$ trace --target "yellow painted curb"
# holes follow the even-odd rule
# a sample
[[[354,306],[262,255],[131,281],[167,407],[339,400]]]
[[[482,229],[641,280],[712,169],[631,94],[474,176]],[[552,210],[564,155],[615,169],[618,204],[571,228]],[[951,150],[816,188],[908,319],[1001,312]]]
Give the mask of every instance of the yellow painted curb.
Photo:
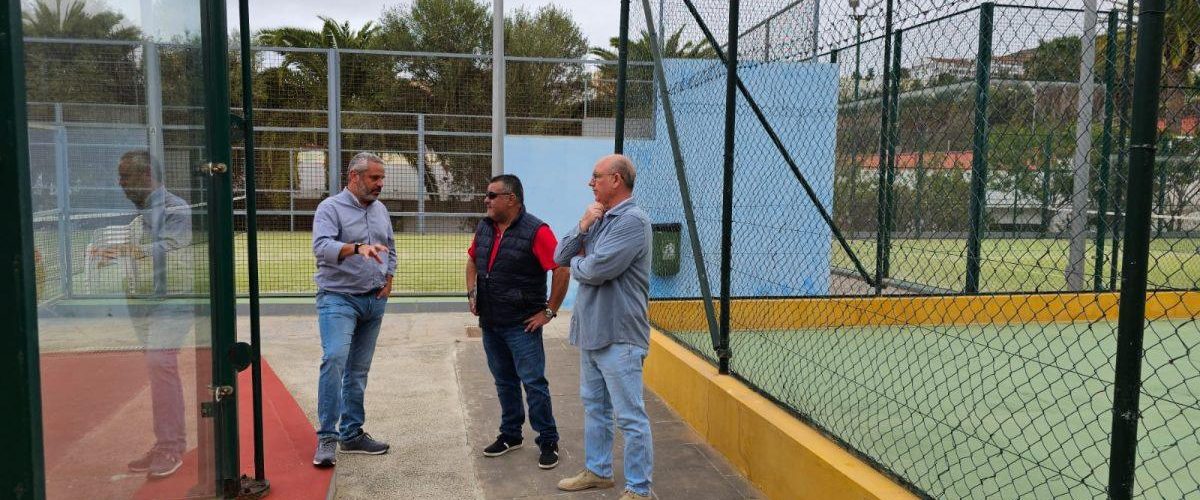
[[[916,498],[913,494],[745,385],[731,377],[718,375],[714,366],[659,332],[652,331],[649,356],[644,369],[645,383],[715,448],[764,493],[773,499],[893,499]]]
[[[758,330],[897,325],[943,325],[1041,323],[1077,321],[1115,321],[1118,316],[1119,293],[1060,293],[1056,294],[1035,294],[909,297],[900,296],[837,298],[770,299],[736,299],[731,302],[731,323],[739,330]],[[656,326],[669,331],[708,330],[700,300],[672,300],[668,301],[650,301],[650,317]],[[1146,305],[1146,317],[1151,320],[1191,318],[1200,307],[1200,292],[1161,291],[1148,293]]]

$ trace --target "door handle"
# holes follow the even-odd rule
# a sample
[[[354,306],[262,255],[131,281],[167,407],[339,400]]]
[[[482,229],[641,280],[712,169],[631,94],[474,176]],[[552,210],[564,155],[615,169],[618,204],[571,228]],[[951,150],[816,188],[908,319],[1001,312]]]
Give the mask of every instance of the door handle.
[[[199,169],[202,174],[206,174],[211,176],[214,175],[224,174],[228,171],[228,167],[223,163],[205,163]]]

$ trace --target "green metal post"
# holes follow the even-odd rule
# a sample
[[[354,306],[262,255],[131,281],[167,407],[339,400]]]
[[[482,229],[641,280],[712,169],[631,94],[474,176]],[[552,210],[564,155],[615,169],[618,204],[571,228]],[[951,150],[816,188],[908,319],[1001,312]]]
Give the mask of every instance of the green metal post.
[[[720,346],[717,351],[719,374],[729,374],[730,366],[731,300],[731,275],[733,244],[732,238],[736,123],[738,64],[739,12],[740,0],[729,0],[728,36],[726,61],[726,80],[724,140],[724,161],[722,211],[722,226],[720,302],[721,307]]]
[[[616,94],[615,129],[615,139],[614,152],[621,155],[624,150],[625,122],[627,94],[627,83],[628,43],[630,0],[621,0],[620,7],[620,23],[618,43],[618,70]]]
[[[1128,222],[1125,234],[1126,247],[1121,283],[1114,383],[1112,429],[1108,492],[1108,498],[1119,500],[1133,498],[1137,453],[1138,426],[1140,415],[1139,397],[1141,390],[1148,262],[1150,237],[1152,183],[1155,167],[1155,154],[1163,49],[1164,0],[1143,0],[1140,6],[1131,131],[1130,160],[1128,180]]]
[[[886,156],[887,186],[886,193],[887,199],[885,215],[886,219],[886,228],[884,232],[883,277],[890,277],[890,258],[892,247],[892,236],[895,230],[895,192],[894,188],[896,172],[896,151],[898,139],[898,95],[900,84],[900,73],[903,30],[896,30],[894,38],[889,86],[887,90],[890,94],[888,111],[887,151]]]
[[[986,193],[988,165],[987,160],[989,136],[987,118],[989,102],[990,66],[992,55],[992,40],[994,3],[988,2],[980,6],[980,22],[976,71],[976,90],[972,165],[971,196],[969,210],[969,220],[970,224],[966,254],[966,281],[964,289],[965,293],[975,293],[979,292],[981,253],[981,241],[986,228]]]
[[[215,405],[216,492],[233,497],[239,492],[240,476],[236,372],[229,354],[235,342],[236,307],[233,235],[234,231],[231,179],[227,168],[209,175],[209,217],[212,236],[209,240],[212,336],[212,372],[214,388],[231,388],[232,394],[219,398]],[[210,163],[231,165],[230,137],[230,96],[226,7],[225,0],[203,0],[201,4],[203,59],[206,105],[207,150]]]
[[[1044,236],[1049,234],[1052,215],[1050,210],[1051,192],[1051,181],[1053,157],[1053,133],[1048,132],[1045,140],[1042,146],[1043,154],[1041,188],[1041,230]]]
[[[0,334],[0,381],[0,399],[5,407],[0,417],[0,438],[5,444],[3,457],[0,461],[0,497],[24,500],[45,498],[44,471],[34,255],[26,114],[26,97],[23,52],[21,1],[9,0],[0,12],[0,191],[6,194],[0,198],[0,240],[0,260],[5,271],[0,276],[0,316],[7,324]]]
[[[888,146],[890,142],[889,132],[890,106],[890,93],[886,87],[891,78],[891,60],[893,24],[893,0],[887,0],[885,14],[885,31],[884,36],[885,46],[883,63],[884,69],[883,81],[885,85],[882,94],[880,114],[881,125],[878,169],[877,206],[876,261],[874,280],[875,284],[875,295],[881,295],[886,275],[885,265],[887,240],[885,235],[888,224],[888,205],[889,197],[886,192],[887,184],[887,167]]]
[[[1108,14],[1107,39],[1105,54],[1106,64],[1104,76],[1104,119],[1101,140],[1101,155],[1099,164],[1098,199],[1098,210],[1096,223],[1094,278],[1094,291],[1104,290],[1104,250],[1108,220],[1108,195],[1110,171],[1110,159],[1112,140],[1112,126],[1115,105],[1113,96],[1115,79],[1116,46],[1114,42],[1117,36],[1118,12],[1114,10]]]
[[[1131,100],[1128,90],[1132,77],[1132,61],[1133,4],[1126,9],[1125,26],[1125,33],[1123,51],[1122,86],[1123,96],[1117,137],[1120,143],[1117,153],[1117,157],[1116,172],[1124,172],[1127,153],[1128,137],[1127,132]],[[1112,234],[1113,240],[1113,254],[1110,273],[1109,288],[1115,290],[1117,286],[1118,266],[1120,259],[1120,248],[1123,216],[1122,203],[1123,185],[1121,176],[1117,174],[1114,178],[1113,192],[1114,196],[1114,222]]]
[[[1156,209],[1152,209],[1152,213],[1164,214],[1166,211],[1165,207],[1166,203],[1165,195],[1167,187],[1167,168],[1162,168],[1157,170],[1157,182],[1154,187],[1155,205]],[[1154,221],[1155,231],[1155,238],[1161,237],[1165,229],[1166,222],[1163,218],[1159,218]],[[1173,141],[1167,139],[1165,150],[1166,154],[1164,156],[1168,158],[1172,156],[1174,147]]]
[[[253,102],[253,74],[252,70],[253,54],[250,43],[249,0],[239,0],[239,13],[241,65],[245,170],[247,265],[250,316],[251,376],[254,455],[254,480],[251,487],[257,491],[265,492],[269,485],[265,478],[265,462],[262,387],[260,290],[258,263],[257,200]]]
[[[926,178],[926,170],[924,162],[926,150],[926,145],[923,140],[921,146],[918,152],[916,170],[914,205],[915,221],[915,239],[920,240],[923,232],[923,216],[922,211],[925,195],[924,191]]]

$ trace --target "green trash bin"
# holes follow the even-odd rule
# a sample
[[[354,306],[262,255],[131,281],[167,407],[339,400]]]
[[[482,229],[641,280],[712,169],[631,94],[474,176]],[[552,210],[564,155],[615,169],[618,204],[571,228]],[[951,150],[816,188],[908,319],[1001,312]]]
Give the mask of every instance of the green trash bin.
[[[681,223],[659,223],[652,225],[653,240],[652,253],[652,272],[659,276],[672,276],[678,273],[680,265],[680,255]]]

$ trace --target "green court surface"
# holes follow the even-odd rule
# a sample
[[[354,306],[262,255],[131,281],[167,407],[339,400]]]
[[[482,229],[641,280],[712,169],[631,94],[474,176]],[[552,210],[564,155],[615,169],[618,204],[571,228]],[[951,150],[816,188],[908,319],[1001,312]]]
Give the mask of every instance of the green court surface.
[[[937,498],[981,498],[987,496],[1034,498],[1093,498],[1105,496],[1112,411],[1116,322],[949,326],[927,325],[772,331],[736,331],[731,335],[733,371],[764,392],[811,419],[859,450],[868,450],[876,460]],[[1191,321],[1153,321],[1146,330],[1136,490],[1148,498],[1182,498],[1200,489],[1200,440],[1195,423],[1200,422],[1200,328]],[[711,341],[708,332],[681,332],[673,336],[712,359]]]
[[[1069,252],[1069,241],[1065,239],[1014,239],[986,238],[981,241],[980,291],[1012,292],[1060,291],[1066,289],[1065,270]],[[963,239],[893,239],[890,260],[890,277],[914,283],[951,290],[962,290],[965,278],[967,241]],[[1192,289],[1200,287],[1200,238],[1167,238],[1152,239],[1148,282],[1149,288]],[[875,240],[849,240],[850,246],[869,271],[874,271]],[[1089,239],[1085,251],[1085,281],[1089,287],[1093,284],[1095,265],[1095,239]],[[854,269],[845,251],[834,241],[831,255],[832,265],[846,269]],[[1103,284],[1107,286],[1111,272],[1112,244],[1110,239],[1104,246]]]

